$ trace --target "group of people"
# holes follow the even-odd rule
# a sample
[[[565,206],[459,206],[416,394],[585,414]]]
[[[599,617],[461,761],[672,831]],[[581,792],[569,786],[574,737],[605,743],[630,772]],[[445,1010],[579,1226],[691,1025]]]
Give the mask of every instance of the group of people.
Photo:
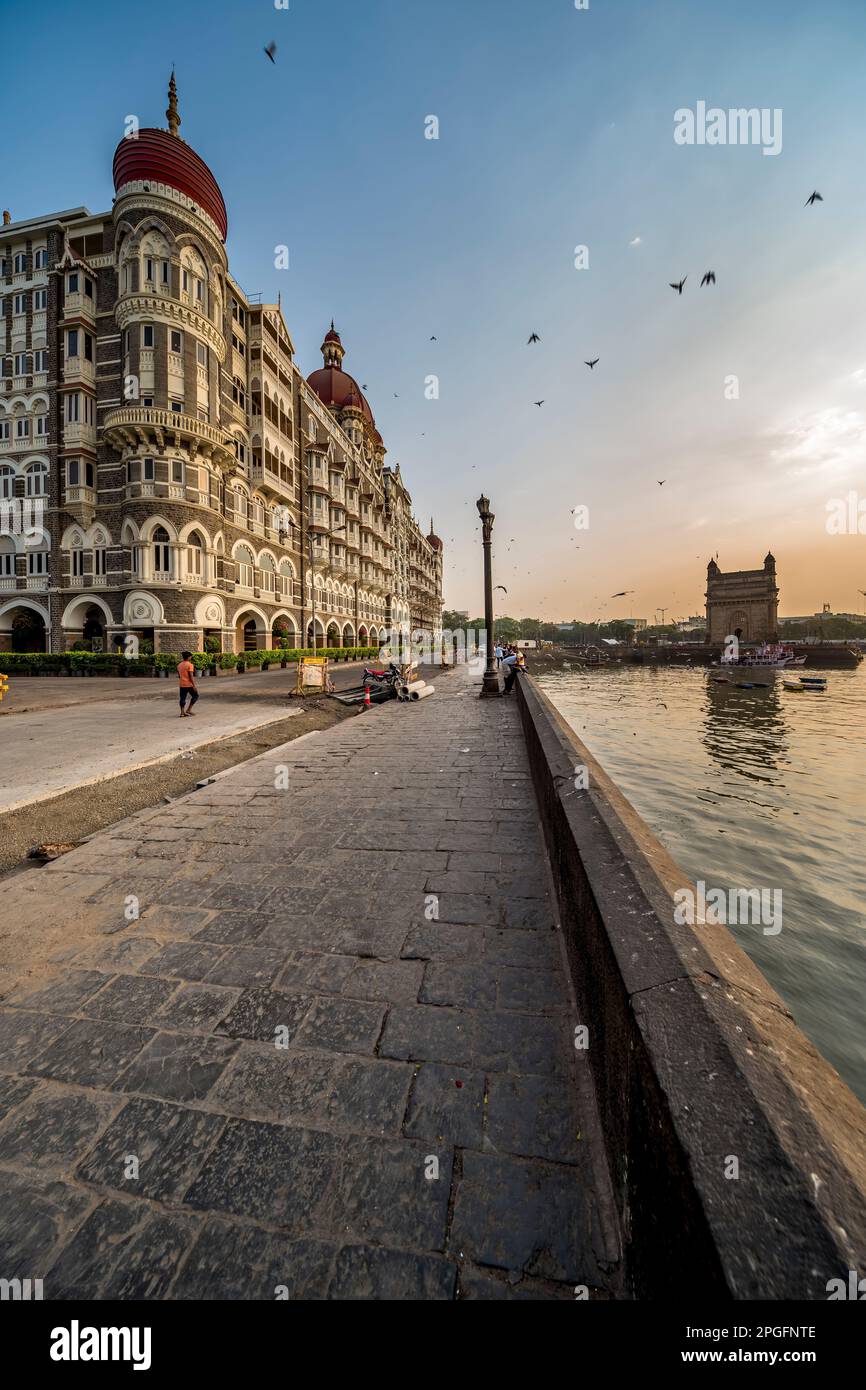
[[[510,644],[496,643],[494,651],[498,669],[503,669],[505,673],[505,681],[504,694],[511,693],[518,670],[525,670],[526,664],[523,652]]]

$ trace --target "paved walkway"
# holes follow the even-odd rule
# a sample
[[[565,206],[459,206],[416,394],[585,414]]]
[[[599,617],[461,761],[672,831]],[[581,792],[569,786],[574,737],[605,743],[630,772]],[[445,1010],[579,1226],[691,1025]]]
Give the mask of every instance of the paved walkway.
[[[178,718],[177,680],[105,678],[10,678],[10,690],[0,709],[0,713],[13,717],[0,719],[0,752],[3,774],[0,790],[0,812],[48,799],[75,788],[139,768],[144,765],[284,718],[295,709],[285,702],[296,681],[295,667],[199,680],[201,696],[194,720]],[[334,667],[334,680],[338,688],[358,683],[361,666],[354,664]]]
[[[518,713],[511,701],[481,702],[467,672],[441,678],[434,698],[412,706],[386,705],[244,765],[186,799],[125,821],[54,864],[5,882],[5,975],[0,1021],[0,1277],[44,1277],[46,1298],[342,1299],[573,1298],[575,1285],[607,1297],[616,1257],[597,1195],[593,1105],[571,1041],[575,1021],[550,901]]]

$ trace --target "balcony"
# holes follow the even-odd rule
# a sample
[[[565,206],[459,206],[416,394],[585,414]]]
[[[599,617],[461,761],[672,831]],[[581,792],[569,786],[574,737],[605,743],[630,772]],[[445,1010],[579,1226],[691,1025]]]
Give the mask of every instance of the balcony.
[[[133,407],[125,406],[107,413],[104,423],[105,437],[112,445],[122,451],[140,446],[152,447],[161,454],[171,447],[196,450],[216,463],[233,470],[237,462],[232,439],[225,431],[197,418],[154,407]]]

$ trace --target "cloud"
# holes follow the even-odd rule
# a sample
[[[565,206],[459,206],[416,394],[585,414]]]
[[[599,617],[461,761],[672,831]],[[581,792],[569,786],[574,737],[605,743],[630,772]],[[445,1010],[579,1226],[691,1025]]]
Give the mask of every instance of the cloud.
[[[629,247],[634,247],[638,246],[642,244],[642,239],[640,236],[636,236],[634,239],[629,242]]]
[[[773,459],[785,466],[785,472],[792,478],[803,478],[820,474],[839,476],[861,469],[866,451],[866,422],[860,411],[845,411],[835,406],[795,420],[782,431],[779,444],[770,451]]]

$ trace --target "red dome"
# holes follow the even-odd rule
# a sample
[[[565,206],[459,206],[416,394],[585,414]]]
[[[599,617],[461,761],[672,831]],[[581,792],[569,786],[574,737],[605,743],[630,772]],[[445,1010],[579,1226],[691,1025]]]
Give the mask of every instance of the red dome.
[[[308,379],[309,385],[316,393],[324,405],[330,408],[343,409],[352,406],[360,410],[371,425],[374,425],[374,418],[368,403],[355,380],[350,375],[335,367],[324,367],[312,372]]]
[[[161,129],[148,128],[139,130],[137,138],[122,138],[116,149],[113,164],[114,187],[117,194],[127,183],[150,180],[168,185],[192,199],[215,223],[224,242],[227,234],[227,215],[223,198],[215,178],[203,160],[179,137]]]

